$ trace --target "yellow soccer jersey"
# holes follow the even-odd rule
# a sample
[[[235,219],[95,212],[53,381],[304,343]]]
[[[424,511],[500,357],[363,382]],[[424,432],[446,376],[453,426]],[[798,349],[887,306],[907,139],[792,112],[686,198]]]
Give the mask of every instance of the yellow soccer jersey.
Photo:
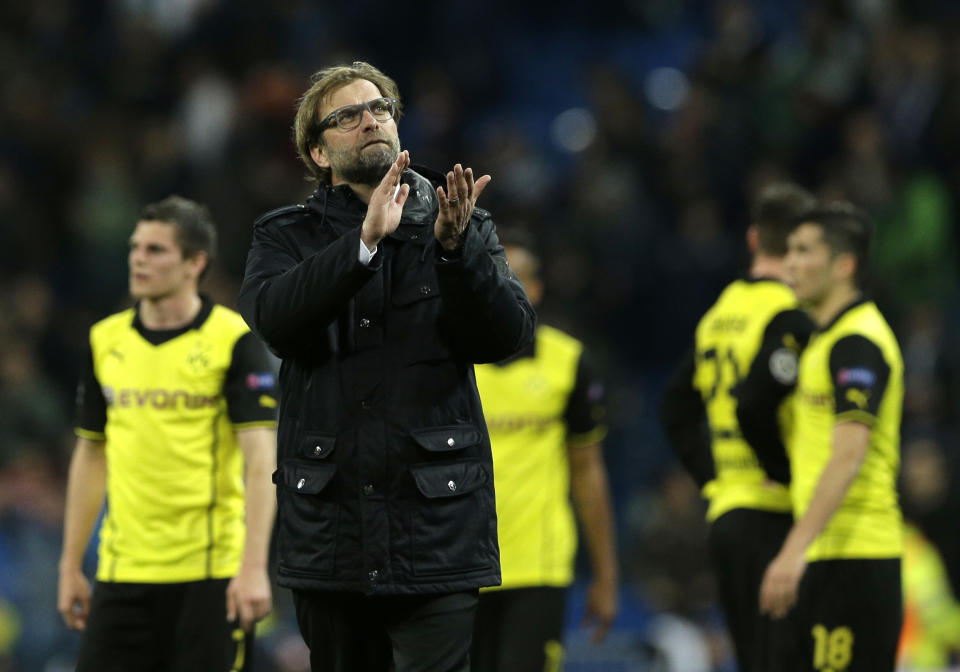
[[[695,336],[695,354],[692,384],[701,397],[706,410],[715,475],[703,489],[710,502],[707,517],[711,522],[731,509],[746,508],[774,512],[789,512],[791,508],[788,489],[785,484],[790,474],[782,474],[775,483],[761,465],[756,446],[746,441],[739,416],[738,399],[750,391],[754,397],[773,399],[774,405],[768,412],[770,428],[753,443],[776,443],[786,472],[785,439],[789,436],[790,410],[789,401],[782,401],[789,393],[795,381],[798,354],[812,327],[808,318],[797,310],[794,293],[781,282],[765,279],[737,280],[728,286],[698,324]],[[767,386],[752,382],[762,377],[771,381]],[[778,388],[772,395],[766,389],[772,386]]]
[[[502,580],[501,589],[537,586],[566,586],[572,581],[574,557],[577,543],[575,519],[570,500],[568,446],[593,444],[603,438],[603,388],[582,365],[582,343],[555,329],[540,324],[533,348],[506,363],[475,366],[476,378],[490,435],[493,456]]]
[[[808,550],[807,560],[893,558],[902,555],[903,529],[896,488],[900,459],[899,448],[903,393],[903,365],[899,346],[890,328],[873,302],[861,300],[848,307],[829,325],[814,335],[801,358],[796,401],[796,417],[791,464],[793,479],[791,490],[796,518],[800,518],[807,510],[822,472],[833,452],[833,428],[839,421],[853,420],[871,427],[868,451],[857,475],[840,507]]]
[[[150,331],[141,324],[135,308],[110,316],[90,328],[90,371],[80,385],[78,436],[105,441],[107,468],[107,511],[101,529],[97,578],[102,581],[148,583],[180,582],[233,576],[239,567],[244,541],[243,456],[235,440],[236,428],[275,425],[275,380],[265,351],[237,313],[206,301],[194,322],[181,330]]]

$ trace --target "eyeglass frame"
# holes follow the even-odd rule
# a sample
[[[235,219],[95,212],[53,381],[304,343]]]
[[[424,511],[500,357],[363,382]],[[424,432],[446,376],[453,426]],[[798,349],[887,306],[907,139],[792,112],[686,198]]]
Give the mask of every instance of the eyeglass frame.
[[[391,108],[389,119],[394,119],[396,115],[398,103],[397,99],[387,96],[380,96],[364,103],[347,105],[337,108],[327,115],[317,126],[317,135],[335,125],[342,130],[348,131],[356,128],[361,124],[358,120],[357,125],[349,128],[344,128],[336,118],[339,113],[349,108],[359,108],[360,115],[358,119],[362,121],[362,115],[364,110],[368,111],[375,120],[376,116],[371,108],[371,104],[380,101],[388,101]]]

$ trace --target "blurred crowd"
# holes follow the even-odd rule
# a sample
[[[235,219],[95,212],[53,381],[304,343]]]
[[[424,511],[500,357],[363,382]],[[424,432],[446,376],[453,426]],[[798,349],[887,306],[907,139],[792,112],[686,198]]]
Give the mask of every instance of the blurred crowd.
[[[950,0],[613,0],[550,5],[455,1],[437,4],[317,3],[306,0],[48,0],[0,3],[0,670],[67,670],[77,640],[60,625],[55,603],[65,472],[72,444],[73,393],[88,326],[126,303],[126,243],[141,206],[174,192],[209,204],[221,231],[220,257],[204,291],[233,306],[254,219],[264,211],[303,200],[310,190],[289,135],[295,101],[313,71],[331,63],[368,60],[398,80],[405,108],[399,135],[414,162],[445,171],[458,161],[494,178],[481,200],[501,227],[523,226],[536,233],[544,261],[547,293],[539,317],[585,340],[609,384],[611,434],[605,446],[615,496],[629,624],[654,668],[692,672],[731,669],[712,595],[701,504],[694,484],[679,472],[655,421],[659,394],[669,370],[690,342],[695,322],[727,282],[744,270],[747,203],[768,181],[791,177],[825,197],[849,198],[876,217],[875,297],[896,329],[905,356],[907,392],[903,436],[903,503],[906,514],[938,548],[957,593],[960,586],[960,541],[955,522],[959,507],[960,353],[948,340],[959,326],[956,194],[960,192],[960,7]],[[282,606],[264,642],[264,669],[297,671],[304,663]],[[569,669],[589,669],[589,652],[577,668],[575,638]]]

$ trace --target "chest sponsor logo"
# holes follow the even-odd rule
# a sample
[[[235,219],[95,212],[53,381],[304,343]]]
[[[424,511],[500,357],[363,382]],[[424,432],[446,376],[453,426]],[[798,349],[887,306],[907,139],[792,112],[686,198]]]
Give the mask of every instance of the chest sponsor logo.
[[[103,394],[108,406],[120,408],[146,408],[175,410],[182,409],[195,409],[216,406],[220,399],[219,395],[211,396],[193,393],[183,390],[156,388],[151,389],[123,388],[116,389],[111,386],[103,386]]]
[[[496,416],[487,418],[487,423],[488,429],[491,433],[504,432],[513,432],[528,429],[535,429],[539,431],[545,430],[557,422],[556,418],[548,417],[526,416]]]

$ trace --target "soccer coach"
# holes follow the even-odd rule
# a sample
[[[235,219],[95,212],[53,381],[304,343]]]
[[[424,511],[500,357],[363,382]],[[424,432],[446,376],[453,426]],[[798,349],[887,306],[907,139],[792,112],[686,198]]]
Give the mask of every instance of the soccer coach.
[[[369,64],[359,62],[318,71],[300,102],[294,129],[301,157],[319,186],[305,203],[269,212],[256,223],[239,301],[242,315],[282,360],[277,472],[279,584],[293,589],[299,627],[311,651],[312,670],[467,671],[478,587],[500,584],[491,450],[472,364],[503,359],[532,342],[536,317],[520,283],[509,269],[490,214],[474,206],[490,177],[475,178],[458,164],[445,175],[411,166],[408,152],[401,152],[396,122],[401,108],[395,82]]]

